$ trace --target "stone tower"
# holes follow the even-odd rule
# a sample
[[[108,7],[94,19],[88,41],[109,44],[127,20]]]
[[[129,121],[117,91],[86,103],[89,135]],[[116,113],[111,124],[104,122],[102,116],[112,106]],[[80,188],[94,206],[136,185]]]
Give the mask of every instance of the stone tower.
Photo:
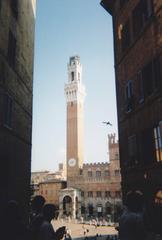
[[[67,183],[68,187],[75,187],[75,183],[74,178],[75,180],[77,175],[78,177],[79,172],[82,167],[83,163],[83,105],[85,94],[85,89],[82,83],[82,67],[80,63],[80,59],[79,56],[73,56],[72,58],[71,56],[68,65],[68,82],[65,86],[65,92],[67,104],[67,150],[66,154],[67,162]]]

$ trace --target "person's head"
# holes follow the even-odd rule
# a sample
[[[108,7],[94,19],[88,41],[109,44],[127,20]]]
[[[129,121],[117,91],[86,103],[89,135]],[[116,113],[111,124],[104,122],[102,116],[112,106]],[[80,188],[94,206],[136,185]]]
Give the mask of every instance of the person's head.
[[[128,209],[129,210],[134,212],[138,212],[142,211],[144,203],[144,199],[142,193],[134,191],[127,194],[126,202],[126,205]]]
[[[43,208],[43,215],[46,220],[50,222],[53,218],[54,219],[56,211],[56,208],[54,204],[45,204]]]
[[[31,206],[32,210],[36,212],[37,213],[41,212],[43,206],[45,202],[45,198],[43,196],[39,195],[38,195],[34,197],[31,203]]]

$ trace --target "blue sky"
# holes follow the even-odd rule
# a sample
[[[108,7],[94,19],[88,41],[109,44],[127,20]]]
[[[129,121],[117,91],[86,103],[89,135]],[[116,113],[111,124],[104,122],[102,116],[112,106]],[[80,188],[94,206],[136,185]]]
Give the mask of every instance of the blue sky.
[[[66,137],[66,102],[64,94],[64,85],[67,81],[67,65],[70,56],[79,55],[83,69],[83,76],[82,81],[86,88],[86,94],[84,109],[84,133],[85,139],[84,143],[85,149],[85,162],[104,162],[108,160],[108,156],[107,133],[117,133],[116,105],[114,71],[112,25],[111,17],[100,5],[100,0],[38,0],[37,5],[35,41],[34,89],[33,98],[33,128],[32,151],[32,171],[43,170],[48,170],[55,171],[58,167],[58,163],[65,161]],[[112,122],[112,127],[102,124],[102,121],[108,121]]]

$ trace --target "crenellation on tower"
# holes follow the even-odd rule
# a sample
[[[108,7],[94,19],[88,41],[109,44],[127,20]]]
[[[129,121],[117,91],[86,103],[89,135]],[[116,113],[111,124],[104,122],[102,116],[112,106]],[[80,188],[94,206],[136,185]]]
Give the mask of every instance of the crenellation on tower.
[[[116,134],[114,133],[112,134],[108,134],[108,138],[109,142],[108,140],[109,144],[109,145],[114,144],[116,144],[117,143],[116,138]]]

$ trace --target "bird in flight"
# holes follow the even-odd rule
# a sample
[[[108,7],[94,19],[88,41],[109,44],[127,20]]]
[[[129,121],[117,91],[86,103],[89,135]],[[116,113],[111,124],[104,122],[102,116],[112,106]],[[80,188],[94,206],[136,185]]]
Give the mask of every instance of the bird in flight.
[[[109,122],[101,122],[103,123],[107,125],[108,125],[112,126],[113,125]]]

